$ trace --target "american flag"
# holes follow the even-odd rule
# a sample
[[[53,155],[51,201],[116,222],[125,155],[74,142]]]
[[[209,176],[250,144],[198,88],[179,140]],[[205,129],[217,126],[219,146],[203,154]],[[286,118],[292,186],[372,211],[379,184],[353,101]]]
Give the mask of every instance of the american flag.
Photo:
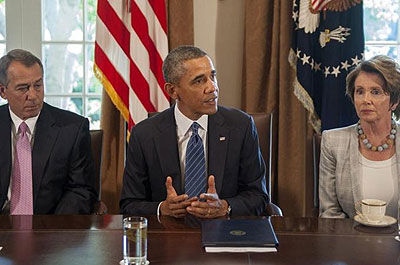
[[[168,52],[166,9],[164,0],[98,0],[96,28],[95,55],[94,72],[103,85],[111,99],[128,123],[129,132],[133,126],[142,120],[147,118],[149,112],[161,111],[169,107],[169,98],[164,89],[164,80],[162,74],[162,63]]]

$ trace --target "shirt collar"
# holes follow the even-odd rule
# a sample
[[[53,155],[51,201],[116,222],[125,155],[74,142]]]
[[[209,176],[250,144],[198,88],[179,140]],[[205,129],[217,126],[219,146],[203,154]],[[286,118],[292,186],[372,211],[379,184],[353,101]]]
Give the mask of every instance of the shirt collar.
[[[40,114],[40,111],[39,114],[37,116],[26,119],[25,121],[20,118],[12,111],[10,107],[9,106],[9,110],[11,118],[15,127],[16,132],[18,135],[18,129],[21,123],[24,121],[27,125],[29,129],[29,134],[32,134],[36,124],[38,118]]]
[[[208,120],[208,115],[202,115],[198,120],[194,121],[188,118],[181,112],[177,106],[177,104],[175,104],[174,110],[176,125],[177,123],[177,130],[178,136],[182,136],[186,134],[190,128],[193,122],[197,122],[203,130],[207,132]]]

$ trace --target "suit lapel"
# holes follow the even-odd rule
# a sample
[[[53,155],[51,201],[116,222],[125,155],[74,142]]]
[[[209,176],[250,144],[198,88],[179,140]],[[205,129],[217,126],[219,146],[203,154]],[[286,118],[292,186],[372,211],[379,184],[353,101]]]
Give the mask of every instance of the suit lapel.
[[[155,136],[154,141],[161,167],[162,173],[161,171],[162,177],[166,178],[168,174],[171,176],[173,181],[173,185],[178,195],[183,193],[183,189],[181,179],[181,172],[180,168],[178,147],[177,140],[176,124],[174,116],[174,105],[168,111],[161,121],[157,123],[159,134]]]
[[[208,176],[214,174],[217,193],[220,193],[222,186],[225,164],[227,149],[229,140],[229,128],[224,125],[224,118],[219,111],[216,114],[209,116],[208,125]]]
[[[357,126],[356,124],[350,132],[350,151],[349,149],[350,155],[350,161],[349,165],[350,165],[351,176],[353,195],[354,203],[360,201],[361,199],[361,171],[360,173],[361,167],[359,161],[360,160],[359,147],[358,137],[357,130]]]
[[[32,158],[33,185],[34,201],[34,205],[38,194],[40,185],[43,177],[47,162],[50,156],[53,146],[56,141],[59,131],[58,127],[54,126],[55,122],[54,118],[52,116],[46,103],[44,104],[39,117],[35,128],[33,149]]]
[[[8,104],[1,107],[0,110],[0,148],[1,152],[0,159],[0,208],[3,204],[6,198],[10,181],[11,165],[11,151],[12,153],[11,144],[11,120],[8,107]],[[1,207],[0,211],[1,212]]]

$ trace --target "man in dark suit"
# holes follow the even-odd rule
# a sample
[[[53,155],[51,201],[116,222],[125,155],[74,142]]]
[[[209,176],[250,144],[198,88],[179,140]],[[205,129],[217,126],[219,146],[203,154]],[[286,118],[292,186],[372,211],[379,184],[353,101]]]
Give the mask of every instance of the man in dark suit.
[[[71,112],[56,108],[44,103],[43,66],[40,60],[28,51],[17,49],[9,52],[0,59],[0,95],[9,103],[0,107],[0,213],[23,214],[88,214],[92,212],[97,196],[94,186],[95,180],[93,162],[90,150],[90,138],[88,120]],[[21,163],[21,157],[17,152],[17,142],[22,138],[21,127],[27,128],[23,136],[29,139],[28,145],[29,162]],[[31,172],[27,177],[20,177],[27,172]]]
[[[176,217],[182,217],[188,214],[204,218],[213,218],[226,215],[260,215],[266,207],[268,199],[265,175],[265,164],[261,155],[255,125],[250,116],[238,110],[226,108],[217,105],[219,89],[217,83],[216,72],[209,56],[201,49],[191,46],[181,46],[171,51],[163,63],[163,72],[166,83],[165,89],[176,104],[163,112],[136,125],[132,130],[127,155],[120,205],[122,213],[142,215],[149,214],[168,215]],[[200,136],[202,144],[200,151],[202,158],[197,161],[206,161],[204,173],[198,181],[202,187],[200,192],[192,196],[188,195],[188,168],[189,145],[194,134]],[[197,123],[198,131],[192,129],[193,123]],[[196,162],[196,166],[201,167],[202,162]]]

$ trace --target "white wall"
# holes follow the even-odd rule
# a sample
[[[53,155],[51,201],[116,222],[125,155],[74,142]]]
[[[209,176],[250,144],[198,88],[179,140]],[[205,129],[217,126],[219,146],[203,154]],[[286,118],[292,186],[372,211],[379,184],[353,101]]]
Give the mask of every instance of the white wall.
[[[244,0],[194,0],[194,41],[195,45],[206,50],[213,60],[216,68],[220,91],[219,104],[226,106],[240,108],[241,104],[242,68],[243,56],[244,18]]]

